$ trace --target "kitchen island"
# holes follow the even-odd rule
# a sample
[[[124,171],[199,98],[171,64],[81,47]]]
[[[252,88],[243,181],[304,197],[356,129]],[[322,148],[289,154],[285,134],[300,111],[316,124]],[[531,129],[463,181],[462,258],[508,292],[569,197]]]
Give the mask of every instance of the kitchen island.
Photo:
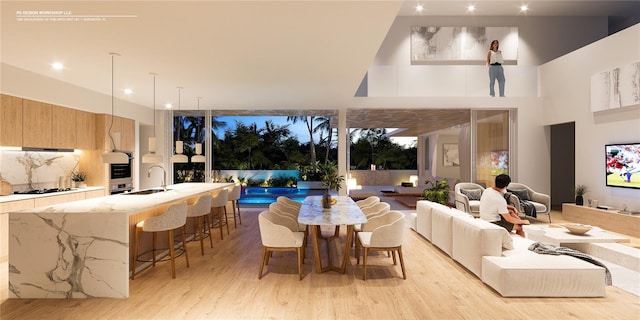
[[[233,185],[229,183],[185,183],[167,186],[168,191],[146,194],[121,194],[13,212],[9,213],[9,294],[11,298],[82,298],[99,297],[126,298],[129,294],[129,268],[132,257],[130,245],[136,223],[147,217],[163,213],[170,205],[184,201],[192,203],[201,195],[208,193],[216,194],[220,189]]]

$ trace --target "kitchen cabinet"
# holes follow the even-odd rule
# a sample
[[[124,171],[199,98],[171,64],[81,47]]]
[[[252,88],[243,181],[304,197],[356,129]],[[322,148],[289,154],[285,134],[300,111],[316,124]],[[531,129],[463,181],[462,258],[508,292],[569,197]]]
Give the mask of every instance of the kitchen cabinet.
[[[59,195],[55,195],[44,197],[34,199],[35,208],[46,206],[50,206],[54,205],[82,200],[86,200],[85,199],[86,192],[79,192],[75,193],[72,193]]]
[[[76,129],[76,144],[75,149],[91,150],[96,148],[96,130],[95,132],[96,124],[96,114],[88,112],[79,110],[75,110],[76,122],[75,131]]]
[[[52,126],[52,108],[50,104],[26,99],[23,99],[23,115],[22,138],[22,147],[29,147],[52,148],[52,138],[51,134]]]
[[[11,96],[2,94],[0,98],[0,146],[12,146],[17,147],[22,146],[22,119],[23,99],[21,98]]]
[[[103,189],[99,189],[101,190],[97,190],[89,191],[85,192],[85,199],[90,199],[105,196],[105,190]]]
[[[111,121],[112,116],[107,114],[96,115],[97,119],[96,123],[97,127],[96,135],[97,139],[97,148],[105,151],[114,149],[109,133],[113,138],[116,145],[115,148],[120,151],[126,151],[133,152],[135,148],[135,121],[133,120],[117,116],[113,116],[113,125]],[[118,135],[120,143],[118,145]]]
[[[51,108],[52,117],[51,119],[52,123],[51,130],[52,148],[76,149],[76,110],[60,106],[52,105]]]

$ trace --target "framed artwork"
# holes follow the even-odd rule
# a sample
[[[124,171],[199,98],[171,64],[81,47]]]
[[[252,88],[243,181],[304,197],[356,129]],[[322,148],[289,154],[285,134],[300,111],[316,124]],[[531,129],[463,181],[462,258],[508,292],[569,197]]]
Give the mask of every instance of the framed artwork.
[[[461,64],[486,64],[486,58],[491,40],[498,40],[505,64],[516,64],[518,47],[518,27],[453,27],[417,26],[411,27],[410,44],[411,64],[449,64],[457,62]]]
[[[447,143],[443,144],[443,166],[448,167],[455,166],[459,166],[460,164],[459,157],[458,144],[445,144]]]
[[[591,110],[592,112],[636,105],[640,105],[640,62],[626,65],[592,75],[591,80]]]

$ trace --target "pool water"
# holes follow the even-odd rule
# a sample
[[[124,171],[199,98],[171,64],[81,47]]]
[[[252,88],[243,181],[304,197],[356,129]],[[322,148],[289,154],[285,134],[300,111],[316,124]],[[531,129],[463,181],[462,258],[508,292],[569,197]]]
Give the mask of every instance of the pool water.
[[[300,202],[302,202],[307,195],[309,190],[283,187],[247,187],[245,191],[241,195],[240,199],[237,201],[241,204],[269,204],[275,202],[277,197],[282,196],[286,196],[291,199]]]

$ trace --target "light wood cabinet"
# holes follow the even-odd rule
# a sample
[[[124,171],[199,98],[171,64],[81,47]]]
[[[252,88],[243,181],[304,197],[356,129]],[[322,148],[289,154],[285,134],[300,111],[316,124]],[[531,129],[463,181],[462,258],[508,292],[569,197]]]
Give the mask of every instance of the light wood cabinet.
[[[562,203],[562,210],[563,220],[585,224],[594,225],[606,230],[624,234],[635,237],[640,237],[640,216],[627,214],[618,212],[618,210],[607,210],[584,206],[580,206],[569,203]]]
[[[105,190],[103,189],[99,190],[94,190],[85,192],[85,199],[90,199],[105,196]]]
[[[135,120],[125,118],[121,118],[122,124],[122,148],[121,150],[130,152],[134,152],[135,148]]]
[[[52,147],[57,148],[72,149],[76,149],[76,110],[59,106],[53,105],[51,106],[52,120],[52,129],[51,131]]]
[[[11,96],[2,94],[0,97],[0,146],[22,146],[22,125],[23,123],[22,119],[23,99],[21,98]]]
[[[23,107],[22,146],[25,147],[31,147],[52,148],[52,105],[32,100],[23,99]]]
[[[91,150],[96,148],[96,115],[93,113],[77,110],[75,110],[76,122],[76,145],[75,149]]]
[[[74,193],[59,195],[55,195],[44,197],[34,199],[35,204],[35,208],[46,206],[50,206],[65,203],[77,201],[85,199],[85,192],[78,192]]]

